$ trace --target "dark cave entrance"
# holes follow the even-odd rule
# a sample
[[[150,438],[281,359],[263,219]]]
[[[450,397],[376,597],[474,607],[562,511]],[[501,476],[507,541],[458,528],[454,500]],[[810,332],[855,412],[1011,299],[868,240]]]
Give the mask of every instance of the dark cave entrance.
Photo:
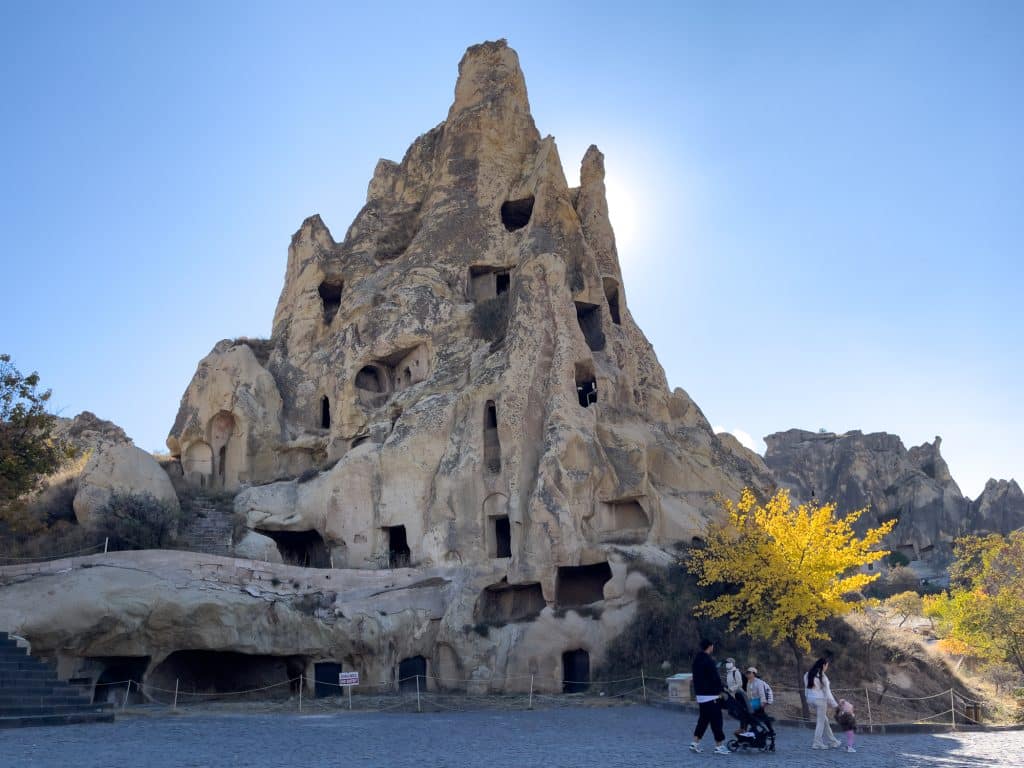
[[[328,281],[324,280],[319,286],[318,291],[322,304],[323,320],[325,324],[330,324],[340,307],[343,285],[343,281]]]
[[[485,406],[484,421],[484,463],[489,472],[496,474],[501,471],[501,448],[497,425],[497,419],[496,406],[493,400],[488,400]]]
[[[339,674],[342,670],[342,664],[334,662],[317,662],[314,666],[314,694],[316,698],[336,697],[342,695],[343,690],[339,685]]]
[[[324,429],[329,429],[331,425],[331,421],[330,402],[328,396],[322,396],[320,403],[320,427]]]
[[[499,558],[506,558],[511,557],[511,531],[510,522],[508,516],[500,516],[491,518],[494,529],[493,534],[494,550],[490,557]]]
[[[619,301],[619,287],[618,282],[612,279],[606,278],[603,281],[604,291],[609,308],[610,316],[613,323],[617,325],[621,324],[620,308]]]
[[[585,692],[590,686],[590,657],[587,651],[580,649],[567,651],[562,654],[563,682],[563,693],[578,693]]]
[[[529,222],[531,217],[534,204],[534,195],[522,199],[506,201],[501,207],[501,220],[507,231],[516,231],[526,226]]]
[[[232,651],[180,650],[171,654],[153,670],[148,681],[153,687],[172,692],[177,682],[179,694],[199,693],[210,694],[251,692],[256,698],[282,698],[298,692],[300,676],[305,672],[305,658],[300,656],[282,656],[247,654]],[[160,700],[168,697],[168,693],[159,693]]]
[[[474,615],[477,622],[498,625],[506,623],[534,621],[546,606],[540,583],[518,584],[509,584],[504,580],[487,587],[483,590],[475,606]]]
[[[610,565],[606,562],[583,566],[565,566],[557,568],[556,583],[556,602],[561,607],[573,607],[586,605],[604,599],[603,588],[606,582],[610,580],[612,575]]]
[[[577,363],[575,367],[575,382],[579,405],[584,409],[597,402],[597,385],[592,365],[588,363]]]
[[[397,525],[383,528],[387,538],[388,566],[393,568],[409,567],[411,562],[411,551],[408,545],[405,525]]]
[[[426,691],[427,660],[422,656],[415,656],[401,661],[398,668],[398,683],[400,692]]]
[[[330,554],[326,544],[319,532],[313,530],[301,531],[288,531],[256,529],[257,533],[273,539],[283,560],[286,564],[312,568],[330,568]]]
[[[150,656],[130,656],[126,657],[103,657],[89,660],[102,665],[102,671],[96,681],[93,692],[93,703],[114,702],[121,705],[129,688],[129,681],[135,684],[131,686],[131,691],[139,691],[150,662]],[[133,701],[136,695],[140,701],[144,698],[139,694],[129,694],[129,701]]]

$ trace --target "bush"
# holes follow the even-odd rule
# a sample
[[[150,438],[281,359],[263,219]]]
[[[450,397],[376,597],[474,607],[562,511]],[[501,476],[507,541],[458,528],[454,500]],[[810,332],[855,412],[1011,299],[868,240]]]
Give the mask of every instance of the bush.
[[[111,548],[124,550],[139,549],[157,549],[169,547],[173,542],[183,515],[167,502],[159,500],[150,494],[127,494],[115,493],[97,513],[93,527],[100,538],[109,536]]]
[[[906,555],[898,551],[893,551],[887,556],[886,561],[890,567],[895,568],[909,565],[910,560]]]
[[[497,297],[481,301],[474,306],[471,317],[475,332],[477,337],[493,342],[503,339],[505,335],[508,321],[509,309],[508,297],[504,294]]]

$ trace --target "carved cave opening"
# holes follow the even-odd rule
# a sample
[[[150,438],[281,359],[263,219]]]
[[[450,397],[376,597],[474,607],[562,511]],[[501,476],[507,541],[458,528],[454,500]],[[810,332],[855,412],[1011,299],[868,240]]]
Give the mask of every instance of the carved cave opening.
[[[622,499],[601,504],[599,509],[598,522],[602,540],[626,544],[633,543],[639,543],[645,539],[650,527],[650,523],[646,512],[637,499]]]
[[[621,320],[619,302],[619,286],[617,281],[604,277],[603,282],[604,291],[609,308],[610,316],[613,323],[617,325],[621,325]]]
[[[385,403],[393,392],[399,392],[428,378],[430,371],[430,364],[427,346],[422,344],[415,347],[401,350],[393,354],[369,363],[359,370],[354,381],[360,403],[374,408]]]
[[[505,579],[500,582],[489,586],[481,592],[474,609],[474,617],[477,622],[496,625],[508,623],[534,621],[546,606],[540,583],[514,584],[509,585]]]
[[[330,399],[325,395],[320,399],[320,427],[324,429],[330,429],[331,423]]]
[[[330,568],[330,552],[320,533],[314,530],[296,531],[284,531],[278,530],[256,529],[256,532],[273,539],[284,563],[309,568]]]
[[[388,567],[393,568],[409,567],[411,562],[411,551],[408,545],[406,530],[404,525],[386,527],[383,529],[386,537],[386,544],[388,555]]]
[[[556,603],[561,607],[577,607],[604,600],[603,587],[610,580],[612,575],[610,565],[606,562],[596,564],[583,566],[562,566],[557,569],[556,582]]]
[[[319,284],[318,292],[321,300],[324,323],[329,325],[339,310],[344,282],[339,280],[325,280]]]
[[[587,650],[577,649],[562,653],[563,693],[578,693],[585,692],[590,686],[590,658]]]
[[[491,540],[494,544],[493,551],[489,553],[492,558],[506,558],[511,557],[511,531],[510,522],[508,516],[492,517],[493,533]]]
[[[593,351],[603,351],[606,345],[606,339],[602,330],[600,309],[598,305],[580,302],[576,302],[575,305],[578,323],[588,346]]]
[[[588,363],[576,363],[575,368],[575,382],[579,405],[584,409],[597,402],[597,386],[592,364]]]
[[[299,676],[305,673],[305,657],[249,654],[231,651],[193,650],[180,650],[171,654],[152,671],[148,681],[153,687],[173,692],[177,680],[179,694],[198,693],[210,694],[233,693],[232,700],[237,700],[239,692],[253,691],[252,696],[257,698],[286,697],[299,692]],[[169,694],[161,693],[158,698],[167,698]]]
[[[132,691],[138,691],[150,662],[150,656],[125,656],[123,657],[105,657],[93,658],[88,661],[102,666],[102,671],[96,681],[92,699],[93,703],[114,702],[119,704],[123,702],[129,685],[129,681],[133,682]],[[133,700],[130,693],[129,701]],[[139,693],[139,699],[143,698]]]
[[[427,660],[422,656],[414,656],[400,661],[397,673],[399,689],[402,692],[413,692],[426,690]]]
[[[526,226],[529,222],[531,217],[535,199],[533,195],[528,196],[528,197],[516,200],[509,200],[502,204],[500,212],[502,223],[509,232],[518,230]]]
[[[501,470],[501,451],[500,440],[497,425],[497,419],[496,406],[493,400],[488,400],[485,406],[484,413],[484,463],[489,473],[498,474]]]
[[[317,662],[314,666],[314,694],[315,698],[337,697],[342,695],[344,691],[338,684],[339,674],[342,670],[342,664],[335,662]]]
[[[495,298],[509,292],[511,283],[511,277],[510,270],[489,265],[476,265],[469,268],[469,296],[475,302],[480,302]]]

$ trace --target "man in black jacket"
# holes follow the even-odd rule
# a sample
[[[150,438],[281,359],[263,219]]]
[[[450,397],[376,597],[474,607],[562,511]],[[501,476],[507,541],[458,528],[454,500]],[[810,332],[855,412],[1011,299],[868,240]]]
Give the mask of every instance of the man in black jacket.
[[[721,697],[723,693],[722,682],[715,662],[711,655],[714,650],[713,642],[705,639],[700,642],[701,652],[695,656],[692,667],[692,676],[695,696],[699,707],[699,717],[694,733],[694,737],[689,748],[695,752],[702,752],[700,742],[709,724],[716,743],[715,754],[731,754],[724,744],[725,739],[721,706]]]

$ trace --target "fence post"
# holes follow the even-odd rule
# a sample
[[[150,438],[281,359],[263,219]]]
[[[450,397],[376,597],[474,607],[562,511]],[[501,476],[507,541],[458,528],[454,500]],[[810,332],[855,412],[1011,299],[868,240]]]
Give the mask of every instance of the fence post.
[[[104,550],[104,554],[107,554],[108,552],[109,537],[105,537]]]
[[[126,707],[128,696],[130,692],[131,686],[132,681],[129,679],[122,705],[122,711]]]
[[[528,709],[532,710],[532,704],[534,685],[534,676],[535,675],[531,674],[531,679],[529,697],[529,702]]]
[[[952,687],[950,690],[951,716],[952,730],[956,731],[956,718],[955,707],[954,690]]]
[[[873,725],[869,691],[867,686],[865,686],[865,695],[867,707],[868,722],[869,728],[869,732],[873,734]]]
[[[641,668],[641,677],[643,694],[643,698],[645,705],[647,702],[647,695],[645,678],[645,674],[643,668]]]
[[[176,678],[174,695],[173,706],[172,708],[176,710],[177,701],[178,697],[179,683],[180,678]]]
[[[300,686],[298,702],[298,709],[300,713],[302,709],[303,683],[303,674],[300,674]]]
[[[420,691],[419,675],[418,674],[415,676],[416,684],[417,706],[417,712],[421,712]]]
[[[348,695],[348,701],[349,709],[351,712],[352,708],[352,687],[354,686],[349,685],[348,687],[347,685]]]

